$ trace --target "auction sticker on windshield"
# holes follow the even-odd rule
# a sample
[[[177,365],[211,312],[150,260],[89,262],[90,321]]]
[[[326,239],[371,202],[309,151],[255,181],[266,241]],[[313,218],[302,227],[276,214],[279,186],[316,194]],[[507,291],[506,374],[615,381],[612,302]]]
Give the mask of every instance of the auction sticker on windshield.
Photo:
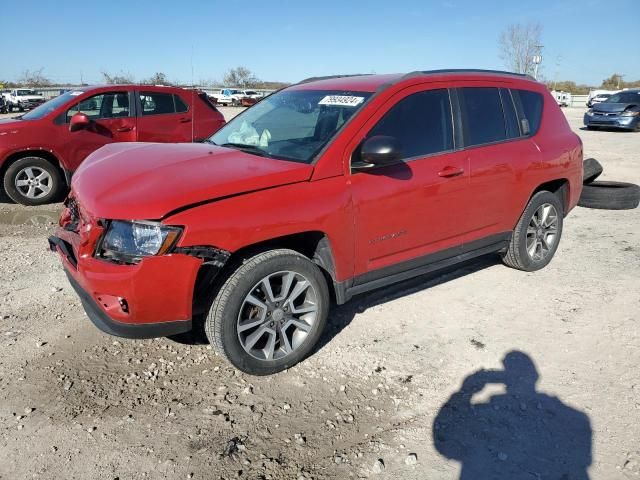
[[[319,105],[335,105],[353,107],[357,106],[364,101],[365,97],[353,96],[328,95],[318,102]]]

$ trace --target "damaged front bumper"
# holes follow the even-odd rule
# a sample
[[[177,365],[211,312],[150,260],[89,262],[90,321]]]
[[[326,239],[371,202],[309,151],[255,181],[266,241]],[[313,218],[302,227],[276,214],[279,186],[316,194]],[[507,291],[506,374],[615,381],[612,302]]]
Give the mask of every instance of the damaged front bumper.
[[[208,247],[183,247],[170,254],[146,257],[136,264],[118,264],[88,255],[78,257],[78,235],[63,228],[58,228],[55,235],[49,238],[49,248],[60,255],[64,269],[72,286],[79,296],[87,314],[96,327],[109,334],[122,337],[139,339],[168,336],[190,331],[192,327],[194,292],[201,267],[204,263],[217,272],[226,262],[229,253]]]

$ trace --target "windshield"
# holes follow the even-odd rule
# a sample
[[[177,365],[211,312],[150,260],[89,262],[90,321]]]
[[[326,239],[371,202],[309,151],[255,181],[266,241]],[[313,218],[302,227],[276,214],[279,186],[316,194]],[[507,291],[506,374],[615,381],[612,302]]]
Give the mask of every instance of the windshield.
[[[28,96],[39,95],[36,91],[32,90],[17,90],[17,96]]]
[[[640,102],[640,91],[633,91],[629,92],[620,92],[609,97],[606,101],[606,103],[636,103]]]
[[[23,115],[20,118],[24,120],[36,120],[42,118],[57,109],[62,105],[71,100],[76,98],[80,94],[85,93],[76,91],[74,92],[67,92],[44,103]]]
[[[311,163],[315,156],[354,113],[360,109],[371,94],[367,92],[300,90],[284,90],[267,97],[234,119],[210,138],[211,142],[217,145],[241,149],[259,155],[307,163]]]

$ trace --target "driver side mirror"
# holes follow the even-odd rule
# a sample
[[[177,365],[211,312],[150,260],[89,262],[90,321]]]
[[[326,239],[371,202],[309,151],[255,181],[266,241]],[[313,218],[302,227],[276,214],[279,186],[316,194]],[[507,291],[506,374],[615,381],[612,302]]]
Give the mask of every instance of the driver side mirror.
[[[69,128],[69,132],[73,132],[87,128],[90,124],[90,120],[86,114],[79,112],[72,116],[70,121]]]
[[[365,140],[360,149],[360,161],[353,165],[355,168],[362,169],[385,166],[395,164],[401,162],[402,156],[402,149],[400,143],[395,137],[389,136],[374,136]]]

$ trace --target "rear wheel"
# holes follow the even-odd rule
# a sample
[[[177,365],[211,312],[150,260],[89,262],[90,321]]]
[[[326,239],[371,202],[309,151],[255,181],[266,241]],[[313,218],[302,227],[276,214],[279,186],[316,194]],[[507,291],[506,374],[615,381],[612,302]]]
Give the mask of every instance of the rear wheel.
[[[216,350],[238,369],[253,375],[268,375],[287,369],[304,359],[313,349],[324,329],[329,309],[329,294],[325,279],[319,268],[307,258],[292,250],[279,249],[258,254],[246,261],[230,274],[216,296],[205,323],[205,331],[210,342]]]
[[[33,156],[22,158],[11,164],[5,173],[4,180],[4,189],[8,196],[17,203],[30,206],[46,204],[58,199],[63,188],[63,181],[59,169],[44,158]]]
[[[515,229],[507,251],[503,257],[503,262],[510,267],[526,271],[534,271],[545,267],[552,259],[558,247],[562,232],[563,224],[563,208],[558,196],[548,191],[542,191],[534,194],[518,222]]]

